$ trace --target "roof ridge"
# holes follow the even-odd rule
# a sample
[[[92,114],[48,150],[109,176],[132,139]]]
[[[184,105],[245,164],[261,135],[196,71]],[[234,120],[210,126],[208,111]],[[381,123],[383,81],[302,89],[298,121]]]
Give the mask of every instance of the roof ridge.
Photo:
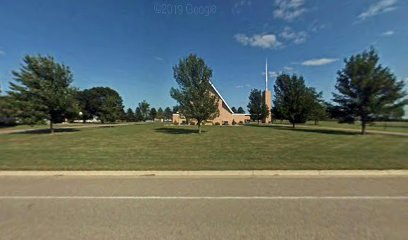
[[[225,104],[230,112],[233,114],[234,114],[234,113],[231,108],[230,108],[228,104],[217,89],[216,88],[212,81],[210,79],[209,82],[210,84],[214,90]]]

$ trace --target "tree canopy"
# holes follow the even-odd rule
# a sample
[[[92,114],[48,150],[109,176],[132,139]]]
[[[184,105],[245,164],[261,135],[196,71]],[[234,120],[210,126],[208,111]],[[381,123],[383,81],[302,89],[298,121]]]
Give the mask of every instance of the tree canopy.
[[[406,94],[404,90],[404,81],[398,81],[389,68],[382,66],[379,62],[379,57],[376,51],[372,49],[350,57],[349,59],[345,59],[345,67],[337,73],[336,93],[333,93],[334,101],[338,104],[343,121],[350,121],[361,120],[361,133],[364,134],[367,123],[380,118],[389,118],[395,116],[400,116],[403,111],[403,107],[407,104]]]
[[[149,115],[149,119],[151,120],[155,120],[155,119],[157,116],[157,111],[154,107],[150,109]]]
[[[103,122],[114,122],[122,118],[124,114],[123,109],[123,101],[119,93],[112,89],[108,87],[95,87],[81,91],[77,94],[77,98],[81,109],[82,115],[83,120],[90,119],[95,116],[99,118]]]
[[[198,132],[201,133],[201,126],[204,121],[215,118],[219,114],[218,109],[218,97],[211,92],[212,87],[210,82],[212,75],[212,71],[205,63],[203,59],[198,57],[195,55],[190,55],[186,58],[181,59],[177,65],[173,67],[174,77],[179,87],[180,88],[172,88],[170,92],[171,97],[178,101],[180,113],[188,119],[196,119],[198,127]]]
[[[237,113],[240,114],[245,114],[245,110],[241,107],[240,106],[237,110]]]
[[[13,115],[17,117],[21,121],[28,124],[33,124],[45,120],[49,120],[50,124],[50,132],[54,133],[53,124],[62,121],[68,116],[78,113],[76,102],[74,96],[74,90],[71,86],[73,79],[73,75],[70,70],[66,65],[56,62],[54,58],[49,56],[32,56],[26,55],[23,60],[23,64],[20,70],[11,72],[14,78],[14,82],[10,82],[10,90],[8,93],[10,97],[10,103],[15,111]]]
[[[171,107],[166,107],[164,111],[164,119],[167,120],[172,119],[172,115],[173,113],[171,109],[169,108]]]
[[[258,123],[269,116],[269,111],[267,107],[267,106],[263,100],[262,93],[262,91],[257,89],[252,89],[249,96],[249,102],[247,106],[250,117],[252,121],[257,121]]]
[[[311,112],[316,105],[317,101],[317,97],[319,96],[313,88],[309,88],[305,85],[303,77],[295,75],[290,76],[286,74],[282,74],[277,77],[274,87],[275,94],[274,105],[274,112],[279,115],[279,116],[289,120],[293,127],[298,123],[305,123],[310,116]]]
[[[150,110],[150,104],[145,100],[144,100],[138,104],[138,108],[137,109],[135,109],[140,111],[140,118],[138,115],[138,119],[140,119],[140,121],[145,121],[149,118]],[[136,114],[139,114],[138,111],[136,111]]]

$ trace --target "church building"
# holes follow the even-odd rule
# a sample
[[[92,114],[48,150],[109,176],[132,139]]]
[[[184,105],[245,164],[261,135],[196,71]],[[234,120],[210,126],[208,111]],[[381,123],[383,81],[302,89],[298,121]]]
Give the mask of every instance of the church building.
[[[242,114],[234,113],[219,91],[210,80],[211,90],[211,94],[218,96],[218,106],[219,114],[215,119],[209,120],[204,124],[211,125],[230,125],[234,123],[237,124],[242,124],[250,122],[250,114]],[[271,93],[268,89],[268,67],[266,61],[265,72],[265,90],[263,93],[263,99],[270,112],[268,118],[262,120],[263,123],[271,123],[272,119],[271,112],[272,105],[271,98],[272,98]],[[172,118],[172,122],[177,125],[182,124],[187,124],[187,120],[179,113],[175,113]],[[190,120],[190,122],[194,123],[194,120]]]

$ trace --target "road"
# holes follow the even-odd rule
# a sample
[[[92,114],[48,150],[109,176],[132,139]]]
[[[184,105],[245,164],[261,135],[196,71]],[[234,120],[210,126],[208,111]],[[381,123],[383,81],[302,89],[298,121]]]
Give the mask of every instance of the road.
[[[0,239],[178,239],[360,239],[406,239],[408,235],[408,177],[217,177],[116,177],[96,176],[90,177],[70,176],[16,177],[1,176],[0,181]]]

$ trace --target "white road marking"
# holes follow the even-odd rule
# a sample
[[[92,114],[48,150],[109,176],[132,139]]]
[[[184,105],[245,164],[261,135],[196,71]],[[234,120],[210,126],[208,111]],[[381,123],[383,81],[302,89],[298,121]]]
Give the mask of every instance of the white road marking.
[[[408,200],[408,196],[0,196],[0,200],[65,200],[63,199],[70,200]]]

